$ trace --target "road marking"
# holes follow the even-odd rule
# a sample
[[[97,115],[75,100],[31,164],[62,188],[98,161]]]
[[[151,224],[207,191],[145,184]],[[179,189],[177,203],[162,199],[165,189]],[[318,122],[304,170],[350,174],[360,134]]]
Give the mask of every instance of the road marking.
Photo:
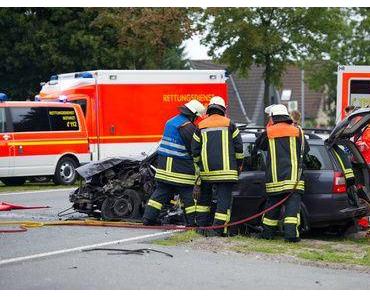
[[[15,195],[22,194],[39,193],[53,192],[64,191],[72,191],[78,188],[71,187],[71,188],[56,189],[46,190],[37,190],[31,191],[19,192],[15,192],[1,193],[0,196]]]
[[[161,232],[150,234],[129,238],[118,240],[107,242],[100,243],[73,248],[54,251],[37,254],[26,256],[7,259],[0,261],[0,266],[6,264],[15,263],[29,260],[34,259],[43,258],[51,256],[69,253],[80,251],[86,249],[90,249],[109,245],[139,240],[145,239],[153,237],[158,237],[164,235],[172,234],[181,230],[173,230],[169,231]]]

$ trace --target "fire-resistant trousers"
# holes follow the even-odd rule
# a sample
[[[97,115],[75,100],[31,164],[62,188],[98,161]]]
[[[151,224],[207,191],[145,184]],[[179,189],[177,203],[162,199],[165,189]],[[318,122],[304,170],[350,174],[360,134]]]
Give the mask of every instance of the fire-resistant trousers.
[[[184,205],[185,211],[185,215],[187,222],[187,226],[195,226],[195,206],[194,201],[192,197],[193,187],[192,185],[186,186],[182,186],[156,181],[156,189],[149,200],[146,206],[143,218],[154,222],[158,217],[163,205],[170,202],[171,199],[173,199],[174,195],[178,194],[181,200]]]
[[[230,220],[231,207],[232,195],[232,190],[234,183],[216,183],[202,182],[201,189],[201,198],[197,201],[196,210],[196,219],[197,225],[202,226],[208,226],[212,223],[211,213],[214,212],[213,225],[222,225],[227,224]],[[222,229],[216,229],[215,231],[220,235],[227,234],[227,227]],[[215,207],[215,210],[210,208]]]
[[[301,198],[302,194],[295,192],[282,204],[285,206],[284,223],[284,238],[287,240],[293,240],[299,238],[300,214],[300,210]],[[274,236],[278,228],[278,224],[282,206],[279,206],[268,212],[263,216],[263,230],[262,237],[268,239],[272,239]],[[266,209],[277,203],[290,193],[282,193],[284,194],[272,195],[268,196],[266,207]]]

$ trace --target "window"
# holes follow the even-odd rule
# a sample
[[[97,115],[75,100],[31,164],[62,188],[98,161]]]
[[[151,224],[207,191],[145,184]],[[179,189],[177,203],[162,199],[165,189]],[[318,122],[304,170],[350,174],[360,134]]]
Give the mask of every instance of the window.
[[[5,128],[6,121],[5,116],[5,110],[4,108],[0,108],[0,133],[4,133],[6,131]]]
[[[260,150],[257,153],[257,154],[256,158],[252,159],[251,154],[255,145],[254,143],[248,142],[244,142],[243,145],[243,149],[245,158],[244,159],[243,170],[248,171],[264,171],[266,167],[265,165],[266,163],[266,153]]]
[[[56,131],[60,131],[79,130],[79,127],[77,117],[74,109],[72,108],[60,107],[51,107],[53,108],[49,108],[48,113],[50,121],[51,126],[51,130]]]
[[[78,100],[73,100],[70,102],[76,104],[80,105],[84,115],[86,117],[87,106],[87,102],[86,99],[76,99]]]
[[[370,80],[351,80],[350,83],[350,99],[351,105],[353,105],[357,107],[365,107],[370,105]]]
[[[329,170],[333,169],[331,161],[326,148],[322,145],[310,145],[310,150],[308,154],[308,156],[305,156],[304,163],[306,169],[309,170]]]
[[[50,126],[48,116],[48,107],[10,107],[10,112],[13,123],[14,132],[27,132],[46,131],[50,131]]]

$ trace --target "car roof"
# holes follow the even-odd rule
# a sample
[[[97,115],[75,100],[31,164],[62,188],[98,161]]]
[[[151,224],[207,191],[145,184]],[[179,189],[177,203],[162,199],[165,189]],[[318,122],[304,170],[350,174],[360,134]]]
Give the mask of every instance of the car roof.
[[[0,102],[0,106],[11,107],[37,107],[37,106],[41,107],[45,107],[49,106],[54,107],[58,107],[62,106],[69,107],[73,107],[75,104],[64,102],[49,102],[31,101],[7,101],[3,102]]]
[[[255,134],[254,133],[242,132],[241,133],[243,143],[246,142],[255,142],[256,138],[257,138]],[[324,145],[324,139],[316,138],[310,138],[308,139],[306,138],[309,144],[312,145]],[[309,134],[305,134],[309,136],[311,135]]]

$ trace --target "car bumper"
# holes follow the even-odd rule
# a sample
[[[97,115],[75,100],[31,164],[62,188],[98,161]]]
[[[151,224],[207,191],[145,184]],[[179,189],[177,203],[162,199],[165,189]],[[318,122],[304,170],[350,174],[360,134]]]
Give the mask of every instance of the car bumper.
[[[370,214],[370,208],[367,204],[362,202],[358,207],[349,205],[346,194],[342,194],[334,195],[331,194],[327,195],[317,195],[310,197],[305,197],[303,202],[307,207],[307,213],[310,227],[321,227],[335,225],[343,225],[354,219],[360,218]],[[309,198],[309,203],[307,201]]]

